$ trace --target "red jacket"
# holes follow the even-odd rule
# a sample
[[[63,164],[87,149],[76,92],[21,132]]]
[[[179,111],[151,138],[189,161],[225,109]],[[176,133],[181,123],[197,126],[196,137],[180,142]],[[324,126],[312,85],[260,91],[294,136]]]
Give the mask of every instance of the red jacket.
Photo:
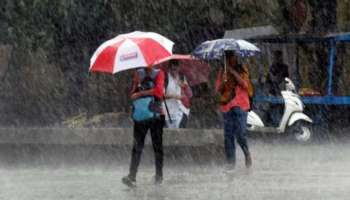
[[[155,87],[153,89],[153,94],[156,98],[161,99],[163,98],[164,94],[164,78],[165,76],[163,71],[161,69],[156,77],[155,83]]]

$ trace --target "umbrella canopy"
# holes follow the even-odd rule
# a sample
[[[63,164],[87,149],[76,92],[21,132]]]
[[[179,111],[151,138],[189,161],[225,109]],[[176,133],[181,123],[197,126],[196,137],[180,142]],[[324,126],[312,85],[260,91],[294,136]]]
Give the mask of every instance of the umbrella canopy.
[[[92,57],[90,61],[90,66],[89,71],[94,72],[104,72],[113,74],[122,71],[126,70],[140,67],[144,67],[152,65],[158,60],[172,55],[172,50],[174,43],[168,39],[161,35],[156,33],[150,32],[144,32],[136,31],[130,33],[118,35],[118,36],[112,39],[105,42],[97,48]]]
[[[185,76],[188,83],[191,86],[197,85],[208,81],[208,79],[210,71],[210,67],[207,63],[203,62],[202,61],[191,56],[191,55],[174,54],[170,56],[160,60],[155,63],[155,67],[157,68],[161,68],[167,71],[167,67],[169,66],[171,60],[175,60],[179,61],[179,68],[180,66],[179,72]]]
[[[254,55],[260,52],[260,49],[253,44],[249,42],[244,40],[228,39],[216,39],[218,40],[213,40],[204,42],[196,47],[193,53],[194,56],[199,58],[208,60],[217,59],[221,59],[225,51],[229,50],[234,51],[236,52],[238,56],[243,57],[253,56]]]

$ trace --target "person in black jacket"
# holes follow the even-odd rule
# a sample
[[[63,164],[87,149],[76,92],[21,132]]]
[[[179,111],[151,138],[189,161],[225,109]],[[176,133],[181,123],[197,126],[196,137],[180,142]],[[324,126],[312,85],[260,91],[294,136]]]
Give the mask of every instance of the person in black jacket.
[[[282,51],[278,50],[277,49],[274,53],[274,58],[273,63],[270,67],[266,82],[266,85],[267,83],[269,93],[273,95],[278,95],[280,92],[280,85],[286,77],[289,77],[289,66],[283,62],[283,55]]]

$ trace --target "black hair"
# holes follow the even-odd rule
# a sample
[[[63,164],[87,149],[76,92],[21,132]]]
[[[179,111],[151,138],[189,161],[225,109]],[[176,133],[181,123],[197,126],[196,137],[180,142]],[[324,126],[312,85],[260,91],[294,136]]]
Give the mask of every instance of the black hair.
[[[274,56],[277,57],[282,57],[283,56],[283,52],[281,50],[278,50],[274,51]]]
[[[178,66],[179,65],[179,61],[177,60],[170,60],[170,66]]]
[[[244,69],[243,64],[239,63],[235,66],[235,70],[236,69],[238,73],[243,74],[241,73],[246,73],[248,72]]]
[[[235,56],[236,55],[234,51],[232,50],[228,50],[224,51],[226,57],[231,56]]]

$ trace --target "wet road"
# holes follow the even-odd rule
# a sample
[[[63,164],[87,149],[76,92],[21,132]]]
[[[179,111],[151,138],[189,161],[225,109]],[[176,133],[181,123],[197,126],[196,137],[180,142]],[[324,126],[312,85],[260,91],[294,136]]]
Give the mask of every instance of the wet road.
[[[71,199],[75,200],[98,199],[116,199],[120,200],[139,199],[153,199],[157,200],[178,199],[247,199],[252,200],[257,199],[282,200],[295,199],[348,199],[350,195],[350,143],[345,142],[337,143],[302,145],[294,144],[268,143],[260,141],[251,141],[251,148],[254,158],[253,168],[248,172],[244,167],[240,149],[238,153],[238,165],[235,172],[229,174],[223,173],[222,156],[217,159],[213,159],[197,164],[193,161],[181,162],[174,160],[166,160],[164,183],[159,187],[152,185],[153,167],[148,159],[153,156],[146,156],[141,164],[136,189],[129,189],[121,184],[120,178],[127,173],[128,161],[120,161],[110,162],[108,166],[104,164],[84,165],[86,164],[47,166],[36,166],[32,165],[13,167],[0,167],[0,199],[36,200],[41,199]]]

